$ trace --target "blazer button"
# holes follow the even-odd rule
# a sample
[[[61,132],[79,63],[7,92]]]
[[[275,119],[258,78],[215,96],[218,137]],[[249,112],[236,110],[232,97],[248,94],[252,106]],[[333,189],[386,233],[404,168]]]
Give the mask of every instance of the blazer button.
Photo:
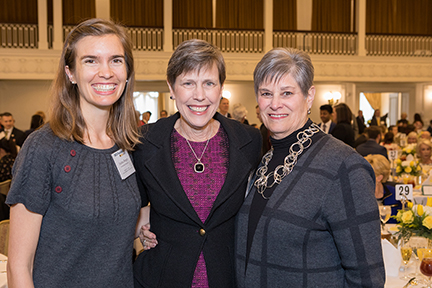
[[[207,233],[206,232],[205,230],[201,228],[199,231],[199,233],[202,237],[203,236]]]

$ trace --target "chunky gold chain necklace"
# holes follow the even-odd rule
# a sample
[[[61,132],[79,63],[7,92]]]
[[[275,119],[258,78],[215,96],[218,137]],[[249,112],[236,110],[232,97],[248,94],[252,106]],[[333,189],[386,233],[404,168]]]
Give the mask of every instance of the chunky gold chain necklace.
[[[289,153],[284,159],[284,163],[277,166],[273,172],[271,172],[267,175],[265,175],[268,170],[268,164],[273,156],[273,147],[263,156],[262,161],[263,165],[257,170],[256,174],[259,178],[254,182],[258,192],[265,199],[270,199],[264,195],[265,190],[272,187],[276,184],[280,184],[284,177],[291,173],[297,162],[298,157],[312,144],[312,136],[320,131],[320,127],[313,123],[311,126],[297,134],[297,139],[298,141],[292,144],[289,149]],[[268,186],[268,179],[273,177],[273,182]],[[298,148],[295,151],[294,148]]]

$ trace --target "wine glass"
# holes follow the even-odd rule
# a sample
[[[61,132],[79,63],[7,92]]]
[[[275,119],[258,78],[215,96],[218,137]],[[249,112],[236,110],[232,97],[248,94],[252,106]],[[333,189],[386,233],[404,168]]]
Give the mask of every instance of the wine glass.
[[[432,249],[427,248],[429,244],[427,238],[415,236],[411,236],[409,243],[413,251],[413,254],[416,260],[416,268],[414,273],[410,273],[409,276],[412,277],[416,277],[418,285],[419,284],[426,284],[421,279],[423,278],[421,274],[419,272],[419,267],[424,255],[428,255],[432,253]]]
[[[432,273],[432,255],[430,254],[424,256],[420,265],[420,269],[421,273],[427,277],[428,279],[427,287],[430,288],[432,287],[431,279]]]
[[[382,224],[384,233],[385,232],[386,232],[385,226],[386,222],[390,219],[391,213],[391,206],[389,205],[380,205],[379,207],[380,217]]]
[[[412,278],[408,275],[407,270],[407,266],[410,260],[412,253],[412,248],[409,244],[409,239],[403,238],[402,237],[400,244],[400,250],[402,258],[404,265],[404,274],[400,279],[405,280],[409,280]]]

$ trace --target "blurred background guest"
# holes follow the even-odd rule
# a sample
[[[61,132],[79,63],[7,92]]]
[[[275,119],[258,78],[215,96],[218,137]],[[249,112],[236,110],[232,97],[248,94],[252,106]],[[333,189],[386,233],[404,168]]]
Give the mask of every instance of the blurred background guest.
[[[418,134],[415,132],[414,131],[410,132],[407,136],[407,144],[417,144],[418,140]]]
[[[320,106],[320,117],[322,122],[319,124],[322,131],[326,133],[326,134],[330,134],[333,130],[336,125],[334,121],[332,121],[333,117],[333,108],[330,104],[325,104]]]
[[[358,133],[361,134],[363,133],[366,127],[365,122],[364,116],[363,115],[363,111],[361,110],[358,111],[358,116],[356,118],[357,123],[359,131]]]
[[[394,134],[391,132],[386,132],[383,139],[383,141],[379,144],[383,146],[388,150],[386,151],[392,150],[396,150],[400,149],[399,145],[397,145],[394,141]]]
[[[37,114],[36,114],[32,116],[31,120],[30,129],[25,131],[25,138],[26,138],[33,132],[39,128],[43,126],[44,122],[44,121],[43,117]]]
[[[219,104],[219,113],[224,116],[228,118],[232,118],[231,114],[227,111],[229,111],[229,100],[227,98],[223,97],[222,97]]]
[[[356,149],[359,154],[363,156],[366,156],[370,154],[378,154],[382,155],[386,158],[388,159],[388,155],[387,150],[385,147],[380,145],[381,139],[382,138],[381,129],[377,126],[370,126],[364,131],[366,132],[368,136],[368,140],[364,143],[359,145]]]
[[[9,179],[12,179],[12,168],[16,157],[18,152],[17,151],[17,146],[16,146],[14,141],[10,139],[10,140],[5,139],[7,138],[2,138],[0,141],[0,182],[2,182]]]
[[[377,154],[371,154],[365,157],[365,158],[371,165],[375,173],[375,179],[376,177],[375,186],[375,197],[378,202],[384,205],[390,205],[392,211],[391,215],[394,216],[397,214],[398,210],[402,209],[401,202],[395,199],[395,182],[388,182],[389,177],[390,173],[390,163],[388,159],[381,155]],[[396,219],[390,218],[387,223],[397,223]]]
[[[161,110],[160,113],[160,118],[164,118],[168,117],[168,112],[165,110]]]
[[[333,118],[336,124],[336,125],[331,133],[335,138],[340,140],[349,146],[354,147],[355,138],[355,134],[351,124],[352,118],[352,114],[350,108],[344,103],[339,103],[334,107],[333,112]]]
[[[432,167],[432,158],[431,160],[432,152],[432,143],[430,140],[424,139],[417,144],[416,151],[417,157],[422,168],[424,176],[428,176],[430,171]]]
[[[237,103],[233,105],[232,115],[233,119],[239,122],[244,124],[249,125],[249,123],[247,119],[246,119],[248,112],[244,106],[240,103]]]
[[[25,135],[24,132],[19,129],[17,129],[14,125],[15,121],[12,114],[8,112],[6,112],[2,114],[2,118],[3,128],[2,132],[4,132],[7,140],[12,139],[15,141],[16,145],[20,146],[21,147],[25,139]]]

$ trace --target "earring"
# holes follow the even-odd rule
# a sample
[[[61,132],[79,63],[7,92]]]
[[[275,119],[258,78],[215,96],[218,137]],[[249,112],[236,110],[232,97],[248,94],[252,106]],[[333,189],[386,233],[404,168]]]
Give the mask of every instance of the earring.
[[[128,80],[126,80],[126,83],[128,83]]]
[[[308,115],[311,114],[311,111],[309,107],[307,114],[308,112]]]
[[[169,98],[172,100],[173,98],[173,96],[171,94]]]
[[[76,82],[72,81],[71,82],[73,85],[77,83]]]

